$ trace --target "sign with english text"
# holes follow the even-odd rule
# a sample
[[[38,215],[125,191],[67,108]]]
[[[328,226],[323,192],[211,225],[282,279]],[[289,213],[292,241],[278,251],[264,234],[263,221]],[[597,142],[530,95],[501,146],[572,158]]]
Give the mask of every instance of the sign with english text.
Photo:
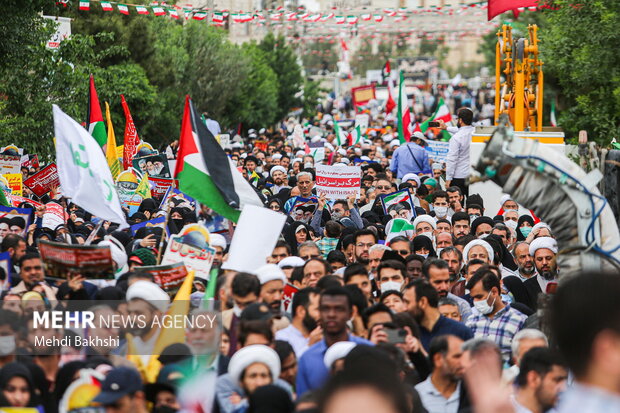
[[[317,194],[325,194],[327,199],[345,199],[354,193],[357,199],[360,195],[361,175],[361,166],[350,166],[316,165],[316,186]]]

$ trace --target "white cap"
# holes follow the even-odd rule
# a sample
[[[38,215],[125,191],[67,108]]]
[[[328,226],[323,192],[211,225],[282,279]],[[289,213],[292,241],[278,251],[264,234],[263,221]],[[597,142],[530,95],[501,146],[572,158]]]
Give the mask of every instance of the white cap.
[[[554,254],[558,254],[558,249],[557,242],[554,238],[548,237],[541,237],[534,239],[531,243],[529,247],[529,254],[534,258],[535,252],[539,249],[547,249],[551,250]]]
[[[493,249],[489,243],[481,239],[471,240],[464,248],[463,253],[463,260],[466,264],[468,261],[468,254],[471,248],[475,246],[481,246],[487,250],[488,257],[490,262],[492,263],[494,259],[494,253]]]
[[[222,249],[226,249],[227,243],[225,238],[223,235],[216,233],[210,233],[209,239],[209,243],[211,247],[221,247]]]
[[[275,264],[266,264],[255,271],[255,274],[259,279],[261,286],[271,281],[280,280],[284,283],[287,281],[286,276],[279,266]]]
[[[138,280],[131,285],[127,290],[126,295],[126,300],[129,301],[133,299],[143,299],[163,313],[166,311],[170,301],[169,295],[165,292],[156,284],[152,282],[144,280]]]
[[[283,158],[281,157],[283,156],[279,153],[274,153],[272,156],[273,161],[274,160]]]
[[[273,175],[276,171],[280,171],[284,173],[286,176],[287,171],[286,170],[283,166],[277,165],[273,167],[272,167],[270,171],[269,172],[270,176],[274,177],[273,176]]]
[[[426,222],[430,224],[434,230],[435,228],[436,230],[436,222],[434,218],[429,215],[425,214],[421,215],[419,215],[415,218],[413,222],[414,230],[415,230],[418,224],[422,222]]]
[[[413,180],[417,182],[419,188],[420,184],[421,186],[421,181],[419,176],[413,173],[408,173],[404,175],[402,179],[402,182],[406,182],[410,180]]]
[[[102,246],[107,246],[110,248],[113,261],[117,264],[117,268],[120,269],[124,267],[127,263],[128,259],[124,246],[117,239],[110,235],[108,235],[97,245]]]
[[[261,363],[266,365],[269,369],[271,373],[271,377],[275,380],[279,377],[281,368],[279,358],[276,352],[271,348],[265,345],[255,344],[243,348],[237,351],[231,358],[228,367],[228,372],[233,383],[240,385],[242,375],[246,368],[255,363]]]
[[[356,347],[357,344],[355,342],[347,341],[342,341],[334,344],[327,349],[323,358],[324,364],[329,371],[333,364],[338,360],[346,357],[352,349]]]
[[[304,265],[305,261],[301,258],[297,256],[290,256],[282,259],[278,264],[279,268],[290,267],[300,267]]]

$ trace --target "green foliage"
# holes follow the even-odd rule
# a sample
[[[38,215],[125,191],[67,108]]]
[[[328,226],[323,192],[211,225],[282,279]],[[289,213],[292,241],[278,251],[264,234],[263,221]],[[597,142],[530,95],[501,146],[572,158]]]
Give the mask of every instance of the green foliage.
[[[303,83],[303,79],[300,68],[293,50],[286,43],[285,38],[281,35],[277,37],[270,33],[259,43],[260,49],[264,51],[269,65],[276,75],[278,83],[278,109],[276,113],[276,118],[280,119],[286,116],[291,109],[300,107],[301,101],[299,96]]]
[[[620,3],[614,0],[600,0],[586,3],[581,7],[573,7],[573,1],[558,0],[553,3],[560,8],[547,14],[548,23],[540,34],[543,43],[541,48],[546,70],[555,74],[562,91],[559,109],[559,122],[569,136],[577,136],[578,130],[586,129],[591,137],[601,144],[608,144],[612,138],[620,136],[620,57],[615,47],[620,41]]]

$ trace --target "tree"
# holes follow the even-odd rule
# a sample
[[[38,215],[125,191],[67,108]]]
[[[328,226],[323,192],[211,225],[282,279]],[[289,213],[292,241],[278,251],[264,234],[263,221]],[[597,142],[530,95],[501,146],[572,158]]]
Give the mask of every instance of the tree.
[[[284,36],[275,37],[271,32],[258,45],[266,54],[270,66],[277,76],[278,86],[278,110],[276,118],[281,119],[285,117],[292,108],[300,107],[301,103],[299,96],[303,82],[300,65],[297,63],[297,59],[291,47],[287,45]]]
[[[620,136],[620,56],[615,48],[620,41],[620,3],[614,0],[599,0],[595,2],[588,2],[580,6],[575,6],[573,1],[557,0],[552,4],[559,9],[547,13],[548,23],[540,34],[542,41],[541,51],[547,71],[555,74],[561,88],[559,122],[568,134],[576,137],[578,130],[585,129],[598,143],[607,144],[614,137]]]

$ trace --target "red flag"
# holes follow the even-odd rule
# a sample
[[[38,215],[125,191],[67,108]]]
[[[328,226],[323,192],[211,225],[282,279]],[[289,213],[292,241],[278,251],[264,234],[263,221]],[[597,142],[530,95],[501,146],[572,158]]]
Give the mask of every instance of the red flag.
[[[488,21],[492,20],[496,16],[510,10],[516,10],[522,7],[534,7],[538,5],[538,0],[488,0]]]
[[[197,153],[198,149],[194,140],[190,114],[190,99],[189,95],[186,95],[185,107],[182,122],[177,155],[177,160],[174,173],[175,179],[179,173],[183,170],[185,156],[193,153]]]
[[[126,170],[132,167],[132,162],[138,145],[140,141],[129,109],[124,97],[124,95],[120,95],[121,99],[122,106],[124,110],[126,121],[124,136],[123,163],[123,169]]]

